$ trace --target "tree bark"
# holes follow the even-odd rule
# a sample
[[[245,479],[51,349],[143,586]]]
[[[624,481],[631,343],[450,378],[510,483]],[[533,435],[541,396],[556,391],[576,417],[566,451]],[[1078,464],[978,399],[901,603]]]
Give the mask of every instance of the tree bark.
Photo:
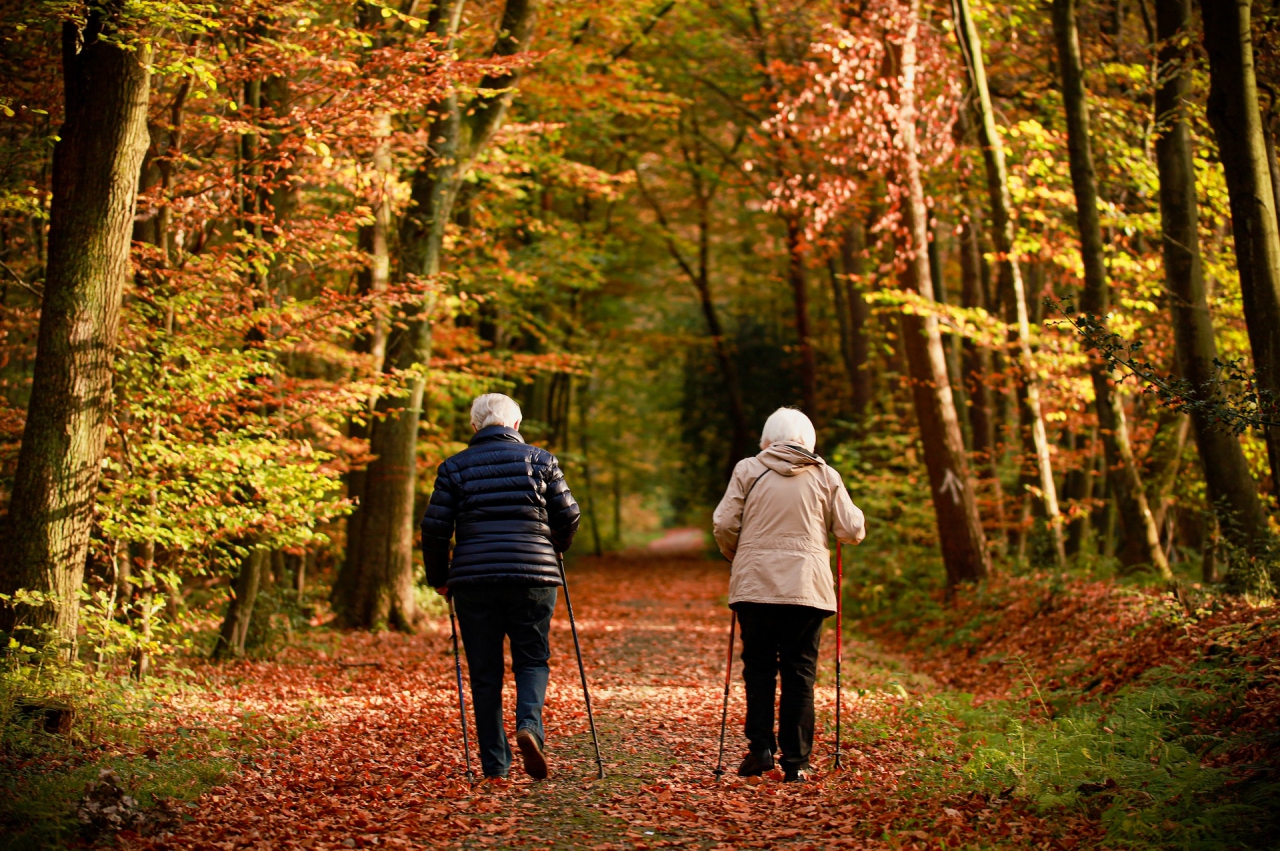
[[[1075,0],[1053,0],[1053,22],[1066,117],[1071,176],[1076,200],[1084,278],[1081,307],[1087,313],[1104,320],[1109,311],[1109,294],[1097,200],[1097,182],[1090,139],[1089,114],[1077,33]],[[1111,376],[1103,360],[1090,358],[1090,371],[1099,423],[1109,470],[1109,478],[1126,544],[1120,558],[1125,565],[1152,564],[1163,576],[1172,576],[1159,542],[1159,532],[1149,507],[1131,447],[1121,394],[1111,384]]]
[[[802,408],[811,417],[817,417],[817,391],[816,362],[809,319],[808,296],[804,255],[803,226],[797,217],[787,217],[786,222],[786,242],[788,257],[788,281],[792,290],[798,351],[802,394]]]
[[[252,621],[253,610],[269,553],[266,549],[254,548],[244,559],[233,583],[233,593],[211,657],[217,659],[244,656],[245,644]]]
[[[1162,84],[1156,90],[1155,107],[1158,132],[1155,145],[1159,175],[1164,267],[1169,290],[1177,359],[1182,378],[1190,384],[1195,404],[1191,412],[1191,422],[1206,484],[1208,500],[1227,539],[1245,552],[1256,552],[1270,540],[1266,514],[1238,438],[1215,424],[1201,406],[1222,401],[1215,388],[1217,347],[1208,304],[1198,239],[1198,209],[1192,146],[1185,105],[1192,92],[1183,49],[1175,40],[1189,29],[1190,0],[1156,0],[1157,36],[1162,45],[1159,57]]]
[[[990,570],[990,560],[967,466],[962,434],[949,382],[942,340],[936,315],[904,312],[900,320],[914,400],[939,528],[939,540],[949,587],[984,578]],[[898,248],[907,259],[901,277],[902,288],[919,294],[926,302],[934,299],[928,252],[928,212],[923,189],[915,122],[917,52],[920,0],[911,0],[908,25],[900,49],[897,130],[904,182],[903,223],[906,236]]]
[[[842,349],[849,378],[854,416],[860,421],[866,418],[873,396],[870,366],[870,350],[867,326],[871,317],[870,307],[864,295],[866,228],[862,221],[855,220],[849,226],[840,247],[840,267],[843,278],[835,284],[842,295],[844,339]]]
[[[1003,145],[998,132],[985,71],[982,43],[970,11],[968,0],[954,0],[957,36],[967,63],[980,120],[978,126],[986,173],[992,223],[991,234],[999,265],[1000,288],[1012,294],[1016,328],[1009,334],[1017,346],[1018,379],[1022,386],[1020,401],[1038,476],[1038,494],[1053,543],[1057,565],[1062,568],[1066,562],[1062,523],[1052,466],[1049,443],[1040,401],[1040,382],[1036,373],[1032,349],[1026,291],[1020,263],[1013,249],[1015,233]]]
[[[335,586],[334,602],[343,625],[368,628],[386,626],[404,630],[414,630],[419,619],[414,600],[414,490],[418,428],[427,380],[420,375],[409,380],[404,396],[379,398],[370,436],[370,452],[377,457],[367,467],[357,550],[349,549]],[[436,106],[438,115],[429,132],[429,149],[411,184],[410,207],[399,227],[400,270],[428,282],[440,272],[445,230],[460,187],[476,156],[485,148],[505,118],[518,72],[502,69],[480,81],[479,95],[462,105],[455,91]],[[410,321],[388,333],[385,366],[387,370],[422,370],[430,363],[437,291],[429,286]],[[492,53],[496,57],[511,56],[529,49],[539,0],[506,0]],[[452,48],[465,0],[432,6],[426,27],[447,51]]]
[[[79,602],[112,394],[113,367],[123,286],[130,269],[129,254],[140,169],[148,145],[147,114],[150,85],[148,49],[141,45],[127,51],[111,40],[125,4],[115,0],[92,7],[82,29],[68,22],[62,29],[65,118],[54,148],[48,259],[31,396],[11,497],[5,557],[0,567],[0,591],[36,590],[52,594],[55,602],[21,614],[27,626],[50,628],[68,658],[74,654]],[[0,629],[11,630],[17,613],[8,609],[0,617]]]
[[[1205,112],[1216,137],[1228,189],[1234,241],[1245,318],[1259,387],[1274,394],[1280,401],[1280,232],[1259,104],[1252,40],[1250,0],[1201,0],[1205,46],[1210,62],[1210,90]],[[1265,432],[1274,490],[1280,494],[1280,428],[1272,427]]]
[[[962,346],[962,369],[969,400],[968,410],[973,452],[988,476],[998,482],[998,472],[996,468],[996,435],[994,409],[990,384],[991,356],[987,348],[967,338]],[[968,218],[961,226],[961,305],[969,309],[988,309],[980,278],[981,251],[972,219]]]

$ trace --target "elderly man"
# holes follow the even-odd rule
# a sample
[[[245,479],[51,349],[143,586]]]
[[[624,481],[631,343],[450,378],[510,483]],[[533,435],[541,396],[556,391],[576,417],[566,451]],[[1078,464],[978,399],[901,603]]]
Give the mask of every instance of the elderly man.
[[[548,776],[542,716],[549,673],[549,627],[561,581],[556,555],[569,549],[581,515],[553,454],[525,443],[520,434],[521,410],[514,400],[502,394],[485,394],[474,400],[470,419],[474,434],[467,449],[441,463],[430,503],[421,524],[427,582],[454,600],[469,668],[481,764],[486,778],[507,778],[512,757],[503,722],[504,637],[510,640],[516,691],[516,739],[527,774],[538,780]],[[450,559],[450,537],[457,539]]]

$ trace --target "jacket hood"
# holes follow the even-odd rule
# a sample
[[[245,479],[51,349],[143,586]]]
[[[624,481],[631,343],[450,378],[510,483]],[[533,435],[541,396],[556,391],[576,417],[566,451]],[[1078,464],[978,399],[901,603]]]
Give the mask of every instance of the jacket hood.
[[[484,442],[496,440],[524,443],[525,441],[517,430],[502,425],[491,425],[476,431],[470,440],[469,445],[474,445]]]
[[[815,467],[825,466],[825,460],[797,444],[788,442],[779,442],[770,445],[759,453],[756,457],[770,469],[779,474],[787,476],[794,476]]]

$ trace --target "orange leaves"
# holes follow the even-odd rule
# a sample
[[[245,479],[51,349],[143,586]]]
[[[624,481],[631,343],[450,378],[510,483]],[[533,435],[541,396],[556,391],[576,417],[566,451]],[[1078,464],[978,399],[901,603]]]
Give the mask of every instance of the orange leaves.
[[[126,841],[125,847],[217,849],[439,847],[647,849],[669,847],[746,848],[923,848],[994,844],[1000,847],[1070,847],[1060,834],[1091,835],[1074,817],[1053,825],[1014,803],[906,789],[924,757],[902,712],[904,700],[874,692],[845,704],[859,733],[847,743],[848,770],[830,773],[832,689],[824,678],[817,689],[819,730],[813,758],[819,779],[809,784],[783,784],[776,772],[764,778],[711,777],[718,731],[727,571],[723,564],[666,556],[581,560],[569,568],[609,778],[596,782],[563,606],[553,621],[552,675],[545,715],[551,778],[535,784],[515,764],[509,783],[469,786],[464,779],[446,624],[432,623],[420,636],[340,634],[338,660],[380,660],[381,666],[344,667],[318,651],[292,647],[277,660],[201,671],[219,681],[202,702],[169,708],[233,732],[249,717],[268,718],[300,731],[296,739],[257,752],[236,779],[204,796],[171,835]],[[730,757],[741,754],[742,688],[736,677],[731,702]],[[829,675],[831,648],[823,648],[823,673]],[[295,720],[305,707],[309,720],[304,731]]]

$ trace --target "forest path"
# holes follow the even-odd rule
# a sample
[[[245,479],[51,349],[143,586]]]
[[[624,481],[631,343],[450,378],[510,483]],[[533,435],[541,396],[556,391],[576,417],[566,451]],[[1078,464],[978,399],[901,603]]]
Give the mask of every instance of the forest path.
[[[733,775],[744,748],[741,732],[744,704],[736,651],[723,782],[714,780],[728,632],[727,565],[696,557],[582,559],[570,568],[570,582],[608,777],[597,781],[566,609],[559,602],[553,624],[553,667],[545,716],[551,779],[533,783],[515,763],[510,784],[471,786],[465,782],[447,617],[418,636],[341,634],[327,650],[293,651],[272,662],[244,663],[225,673],[224,703],[203,707],[211,724],[228,723],[250,711],[281,720],[306,718],[306,729],[285,749],[260,752],[231,782],[205,795],[175,832],[139,844],[168,848],[307,848],[395,847],[640,849],[665,847],[886,848],[982,846],[1072,847],[1073,839],[1011,804],[914,788],[918,778],[956,761],[941,743],[921,744],[920,720],[903,717],[910,681],[886,656],[852,641],[846,644],[845,771],[831,773],[833,708],[833,644],[825,637],[817,697],[818,731],[813,760],[819,779],[811,784],[783,784],[778,774],[750,784]]]

